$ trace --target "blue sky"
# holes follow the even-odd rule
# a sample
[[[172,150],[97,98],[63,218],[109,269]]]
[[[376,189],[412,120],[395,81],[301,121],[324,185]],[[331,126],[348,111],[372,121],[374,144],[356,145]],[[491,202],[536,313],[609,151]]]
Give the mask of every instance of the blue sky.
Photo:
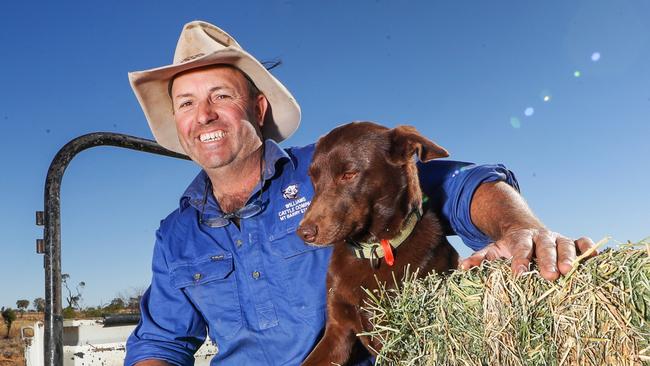
[[[304,111],[301,128],[284,146],[309,144],[337,125],[354,120],[372,120],[387,125],[410,124],[449,150],[453,159],[485,163],[502,162],[517,174],[525,198],[548,227],[570,236],[588,235],[597,240],[608,235],[619,241],[637,241],[650,235],[650,197],[648,193],[650,142],[650,2],[642,0],[456,1],[194,1],[190,2],[130,1],[3,2],[0,6],[0,131],[5,138],[0,147],[0,202],[0,305],[15,306],[16,299],[44,296],[42,256],[35,253],[35,241],[43,231],[34,225],[34,211],[43,209],[44,180],[50,161],[61,146],[79,135],[96,131],[111,131],[152,138],[148,126],[127,81],[127,72],[170,64],[182,25],[197,18],[219,25],[236,38],[241,45],[261,60],[281,59],[283,64],[272,72],[292,91]],[[83,151],[68,167],[62,185],[62,219],[63,267],[73,282],[86,281],[85,305],[105,304],[119,293],[148,284],[154,233],[160,219],[176,207],[179,196],[198,170],[193,163],[106,147]]]

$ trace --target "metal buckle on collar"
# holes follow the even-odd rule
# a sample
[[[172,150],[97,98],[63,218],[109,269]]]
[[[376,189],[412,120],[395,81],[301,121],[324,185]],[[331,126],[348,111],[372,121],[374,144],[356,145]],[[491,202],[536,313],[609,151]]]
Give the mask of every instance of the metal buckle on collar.
[[[373,270],[379,268],[379,263],[380,265],[381,259],[377,254],[377,250],[378,246],[373,246],[371,249],[371,254],[369,260],[370,266]]]

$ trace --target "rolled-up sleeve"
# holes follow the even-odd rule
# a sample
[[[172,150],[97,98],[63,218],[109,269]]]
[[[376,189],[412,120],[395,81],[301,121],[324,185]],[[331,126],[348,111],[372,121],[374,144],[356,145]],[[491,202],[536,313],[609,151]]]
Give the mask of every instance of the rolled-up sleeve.
[[[486,182],[505,181],[519,192],[519,186],[514,174],[502,164],[493,164],[477,165],[465,162],[449,161],[434,161],[419,164],[419,174],[423,190],[430,198],[432,207],[440,214],[442,223],[450,233],[460,236],[466,245],[474,250],[479,250],[491,242],[490,238],[482,232],[473,224],[470,214],[470,207],[472,198],[479,185]]]
[[[129,366],[141,361],[151,359],[159,359],[175,365],[194,365],[194,354],[205,340],[206,334],[206,325],[202,317],[181,289],[172,286],[167,262],[164,249],[164,238],[162,227],[157,231],[152,266],[153,275],[151,285],[142,297],[141,306],[141,319],[138,325],[128,339],[126,347],[127,353],[124,364]]]

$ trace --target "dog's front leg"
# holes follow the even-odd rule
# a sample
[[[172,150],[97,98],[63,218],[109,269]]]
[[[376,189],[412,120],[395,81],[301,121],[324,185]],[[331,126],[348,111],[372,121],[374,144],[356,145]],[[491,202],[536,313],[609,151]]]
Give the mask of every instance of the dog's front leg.
[[[318,366],[343,365],[348,361],[352,348],[355,343],[356,336],[356,332],[354,328],[358,314],[354,311],[354,307],[346,303],[328,304],[328,310],[329,310],[325,333],[320,341],[308,357],[302,364],[302,366]]]

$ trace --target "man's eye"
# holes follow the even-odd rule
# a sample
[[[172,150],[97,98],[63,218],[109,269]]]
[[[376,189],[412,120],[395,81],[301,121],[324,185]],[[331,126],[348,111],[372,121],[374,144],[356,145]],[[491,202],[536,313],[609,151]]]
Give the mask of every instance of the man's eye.
[[[180,103],[178,107],[180,109],[188,107],[192,105],[192,102],[190,101],[185,101],[181,103]]]
[[[215,101],[219,101],[226,100],[232,98],[229,94],[216,94],[213,96],[213,100]]]

